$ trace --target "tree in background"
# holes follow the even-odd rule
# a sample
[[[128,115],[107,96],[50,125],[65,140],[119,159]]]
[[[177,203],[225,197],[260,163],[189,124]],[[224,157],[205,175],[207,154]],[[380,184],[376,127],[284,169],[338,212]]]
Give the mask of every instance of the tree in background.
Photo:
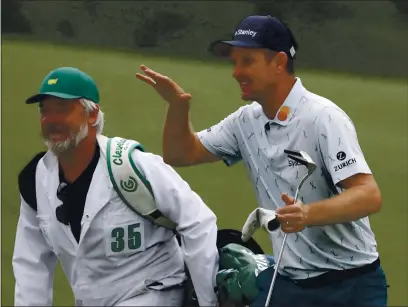
[[[20,0],[5,0],[7,1],[2,1],[1,6],[1,29],[2,33],[17,33],[22,34],[31,33],[31,27],[28,21],[25,17],[21,12],[21,5]]]
[[[408,21],[408,1],[406,0],[389,0],[394,3],[395,6],[398,11],[402,16],[403,17],[402,19],[406,21]]]

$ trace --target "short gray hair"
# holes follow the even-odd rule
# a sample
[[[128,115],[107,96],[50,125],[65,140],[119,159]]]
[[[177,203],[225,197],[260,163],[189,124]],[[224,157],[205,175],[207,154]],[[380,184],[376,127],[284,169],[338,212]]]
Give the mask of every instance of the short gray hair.
[[[98,109],[99,109],[96,121],[93,125],[95,128],[96,126],[96,131],[98,135],[102,134],[103,129],[104,125],[104,114],[95,102],[92,101],[81,97],[80,102],[84,107],[87,114],[92,111]]]

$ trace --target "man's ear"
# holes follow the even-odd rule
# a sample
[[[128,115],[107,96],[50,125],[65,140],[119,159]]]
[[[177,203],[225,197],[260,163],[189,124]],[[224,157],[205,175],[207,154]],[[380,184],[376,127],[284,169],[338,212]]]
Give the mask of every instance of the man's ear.
[[[276,55],[276,65],[277,71],[278,73],[282,73],[282,72],[286,71],[287,61],[288,63],[288,57],[286,53],[282,52],[278,52]]]
[[[94,125],[96,122],[99,110],[99,108],[96,108],[89,112],[88,121],[91,125]]]

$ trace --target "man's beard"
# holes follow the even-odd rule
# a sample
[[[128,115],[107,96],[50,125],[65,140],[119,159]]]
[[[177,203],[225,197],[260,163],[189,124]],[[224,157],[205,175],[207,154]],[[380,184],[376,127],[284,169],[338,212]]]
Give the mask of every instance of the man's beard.
[[[88,125],[86,123],[81,126],[79,131],[76,133],[71,133],[71,134],[66,140],[62,141],[52,141],[44,137],[44,142],[47,147],[51,151],[56,155],[62,154],[70,149],[77,147],[88,135],[89,129],[88,130]]]

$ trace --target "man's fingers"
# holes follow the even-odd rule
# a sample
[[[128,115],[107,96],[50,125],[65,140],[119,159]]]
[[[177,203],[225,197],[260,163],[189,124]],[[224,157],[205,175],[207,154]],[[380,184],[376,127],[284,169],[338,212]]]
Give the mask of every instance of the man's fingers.
[[[283,232],[288,233],[294,233],[299,232],[299,228],[295,226],[296,227],[288,226],[282,226],[281,229]]]
[[[153,86],[156,85],[156,81],[155,81],[151,78],[147,76],[143,75],[139,73],[137,73],[136,75],[136,79],[137,78],[142,81],[148,84]]]
[[[156,81],[161,80],[170,81],[170,79],[168,77],[161,74],[157,72],[156,72],[144,65],[141,65],[141,68],[144,73]]]
[[[280,215],[284,215],[292,213],[299,213],[301,210],[302,209],[298,207],[300,206],[287,206],[279,208],[276,210],[276,214]]]
[[[281,224],[281,230],[286,233],[293,233],[301,231],[304,228],[299,221],[282,221]]]
[[[295,203],[295,199],[294,198],[289,196],[288,194],[284,193],[282,193],[281,198],[285,203],[286,205],[290,205]]]
[[[157,73],[155,72],[151,69],[146,66],[147,65],[142,64],[140,67],[140,69],[144,72],[152,74],[153,73]]]
[[[277,219],[282,225],[287,223],[294,223],[301,222],[302,220],[302,216],[297,213],[291,213],[293,214],[277,215]]]

